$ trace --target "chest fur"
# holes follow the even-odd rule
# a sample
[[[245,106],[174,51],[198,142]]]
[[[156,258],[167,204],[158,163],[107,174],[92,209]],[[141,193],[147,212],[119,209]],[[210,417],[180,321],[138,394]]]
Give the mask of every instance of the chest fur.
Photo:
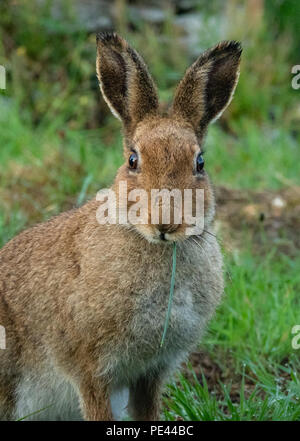
[[[128,379],[150,371],[163,368],[172,365],[176,366],[199,343],[205,327],[218,303],[222,290],[222,276],[220,260],[198,255],[196,249],[189,249],[185,254],[183,249],[178,249],[174,296],[166,337],[163,348],[160,347],[168,306],[171,274],[171,255],[168,259],[152,260],[151,265],[149,260],[142,265],[143,271],[136,270],[135,276],[127,291],[127,297],[132,306],[130,316],[124,316],[124,323],[126,319],[126,328],[115,346],[114,355],[110,351],[108,367],[114,377],[123,378],[122,382],[126,383]]]
[[[117,352],[113,362],[114,377],[118,379],[124,384],[143,373],[164,369],[172,365],[174,369],[198,342],[205,326],[206,316],[201,303],[193,291],[188,285],[178,287],[174,292],[173,302],[165,341],[162,349],[160,345],[166,317],[169,294],[169,289],[154,289],[139,297],[129,329]]]
[[[195,338],[199,334],[202,323],[201,312],[201,306],[197,294],[188,284],[183,284],[175,289],[174,293],[165,345],[171,347],[181,347]],[[131,328],[132,335],[139,337],[141,347],[148,348],[149,352],[159,345],[161,340],[167,312],[169,297],[169,286],[162,289],[157,288],[141,297],[137,305]]]

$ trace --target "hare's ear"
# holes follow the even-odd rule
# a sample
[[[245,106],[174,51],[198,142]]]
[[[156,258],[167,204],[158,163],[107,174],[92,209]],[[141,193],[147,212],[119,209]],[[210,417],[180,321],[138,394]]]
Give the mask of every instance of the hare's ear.
[[[158,107],[158,98],[155,86],[153,81],[142,58],[135,50],[130,47],[126,41],[115,33],[101,33],[97,35],[97,73],[101,90],[104,98],[114,115],[120,119],[124,124],[126,128],[132,128],[146,116],[157,111]]]
[[[172,113],[191,123],[199,136],[210,122],[218,118],[222,113],[230,102],[237,84],[239,73],[240,58],[242,49],[239,43],[234,41],[226,41],[220,43],[216,46],[202,54],[186,72],[183,78],[179,84],[176,91],[172,108]]]

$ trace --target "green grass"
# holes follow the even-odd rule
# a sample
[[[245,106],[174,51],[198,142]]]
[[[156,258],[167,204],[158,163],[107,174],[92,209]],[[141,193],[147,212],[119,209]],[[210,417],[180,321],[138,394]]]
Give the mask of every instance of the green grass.
[[[240,362],[245,362],[256,359],[266,363],[266,367],[280,362],[286,358],[292,353],[291,346],[291,329],[299,320],[300,300],[299,296],[300,284],[300,256],[292,259],[279,253],[275,249],[263,258],[254,254],[249,250],[244,251],[238,256],[232,257],[227,265],[230,270],[231,280],[227,281],[225,300],[211,326],[212,336],[206,339],[209,348],[216,346],[225,352],[230,350],[233,357]],[[258,359],[257,354],[258,347],[260,353]]]
[[[206,159],[207,170],[209,171],[215,183],[237,188],[250,188],[254,189],[275,188],[279,188],[288,183],[291,185],[299,185],[300,181],[299,168],[300,157],[299,138],[295,139],[289,131],[284,128],[275,126],[270,124],[259,127],[255,121],[247,119],[239,120],[239,125],[236,129],[235,135],[225,135],[223,130],[216,126],[211,126],[206,145],[207,154]]]
[[[274,252],[262,259],[245,250],[238,258],[231,258],[227,265],[230,269],[231,281],[227,280],[226,295],[224,301],[211,324],[208,334],[204,340],[203,347],[224,374],[224,382],[209,388],[203,375],[201,383],[195,376],[192,382],[180,375],[177,383],[170,385],[165,403],[165,417],[171,420],[179,416],[186,420],[300,420],[299,400],[300,396],[300,362],[299,351],[292,349],[292,327],[300,321],[299,313],[300,307],[299,291],[300,287],[300,257],[294,260],[290,259],[286,256],[279,256]],[[239,391],[238,398],[233,401],[230,393],[232,382]]]
[[[71,2],[67,2],[61,21],[50,19],[48,4],[37,13],[34,1],[26,2],[12,13],[10,2],[6,1],[0,19],[0,62],[8,71],[7,90],[0,93],[0,247],[25,227],[44,220],[63,210],[82,203],[102,187],[110,185],[122,160],[122,141],[119,123],[108,115],[107,107],[101,101],[94,74],[95,37],[73,29]],[[300,352],[291,348],[291,328],[300,322],[300,258],[282,254],[274,248],[260,256],[246,239],[238,251],[226,256],[227,283],[225,297],[203,340],[202,349],[218,372],[218,380],[212,381],[208,375],[195,377],[187,371],[168,387],[165,398],[164,415],[166,419],[203,420],[300,420]],[[215,27],[212,34],[204,29],[199,38],[199,46],[213,44],[219,39],[232,38],[242,40],[244,50],[240,80],[234,100],[221,122],[210,127],[206,144],[206,167],[214,183],[242,189],[279,189],[285,185],[300,185],[299,117],[297,113],[300,94],[290,88],[291,72],[298,46],[289,30],[290,17],[295,17],[295,2],[288,0],[279,19],[277,15],[282,2],[267,2],[267,13],[260,25],[255,27],[243,9],[238,7],[237,17],[223,11],[227,26]],[[158,83],[161,97],[169,102],[175,85],[190,60],[178,41],[179,30],[175,28],[171,11],[161,30],[162,38],[154,28],[144,23],[135,23],[136,33],[132,31],[120,9],[118,27],[143,54]],[[219,10],[222,2],[214,1],[212,11],[206,10],[208,23],[211,14]]]
[[[266,383],[266,377],[257,376],[255,379],[256,383],[254,390],[249,394],[245,394],[245,376],[242,377],[239,393],[238,402],[234,402],[231,398],[230,393],[231,388],[230,385],[220,384],[222,392],[221,396],[216,397],[213,391],[209,390],[207,383],[203,375],[201,384],[195,375],[193,382],[188,381],[181,373],[178,377],[178,382],[169,386],[169,395],[165,400],[165,410],[164,415],[167,420],[172,421],[182,418],[183,420],[200,421],[300,421],[300,415],[299,397],[300,389],[300,381],[299,376],[290,370],[288,379],[284,391],[273,376],[268,376],[269,383]]]

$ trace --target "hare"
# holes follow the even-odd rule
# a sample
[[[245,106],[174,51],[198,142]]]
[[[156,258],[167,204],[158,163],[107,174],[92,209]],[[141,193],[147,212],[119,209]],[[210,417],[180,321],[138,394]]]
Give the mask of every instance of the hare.
[[[220,116],[232,98],[238,79],[241,48],[239,43],[232,41],[222,42],[202,54],[186,72],[176,90],[174,100],[168,112],[161,112],[154,83],[141,56],[122,38],[114,33],[101,33],[97,38],[97,73],[102,94],[112,112],[123,124],[125,161],[118,171],[112,189],[118,192],[118,183],[125,181],[129,190],[142,188],[148,193],[153,189],[204,189],[204,231],[198,236],[185,235],[186,223],[102,224],[95,218],[100,203],[94,198],[81,207],[62,214],[45,223],[24,231],[4,246],[0,252],[0,323],[6,330],[6,350],[0,350],[0,420],[13,420],[43,410],[30,418],[45,420],[63,419],[110,420],[114,418],[111,405],[120,390],[129,390],[128,409],[131,418],[138,420],[157,420],[160,416],[160,398],[163,385],[174,371],[197,345],[222,296],[223,288],[222,259],[218,244],[211,231],[215,208],[213,192],[204,164],[202,153],[204,138],[209,123]],[[177,270],[173,304],[165,344],[160,347],[168,302],[172,264],[172,246],[175,241],[177,245]]]

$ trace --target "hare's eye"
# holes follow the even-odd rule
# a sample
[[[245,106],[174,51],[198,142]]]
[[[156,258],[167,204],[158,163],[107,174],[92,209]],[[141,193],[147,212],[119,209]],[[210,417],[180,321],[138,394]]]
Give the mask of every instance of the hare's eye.
[[[196,168],[198,173],[199,173],[203,170],[205,162],[202,154],[201,153],[199,154],[198,155],[196,159]]]
[[[129,167],[132,169],[136,169],[138,164],[138,158],[136,153],[132,153],[129,158]]]

